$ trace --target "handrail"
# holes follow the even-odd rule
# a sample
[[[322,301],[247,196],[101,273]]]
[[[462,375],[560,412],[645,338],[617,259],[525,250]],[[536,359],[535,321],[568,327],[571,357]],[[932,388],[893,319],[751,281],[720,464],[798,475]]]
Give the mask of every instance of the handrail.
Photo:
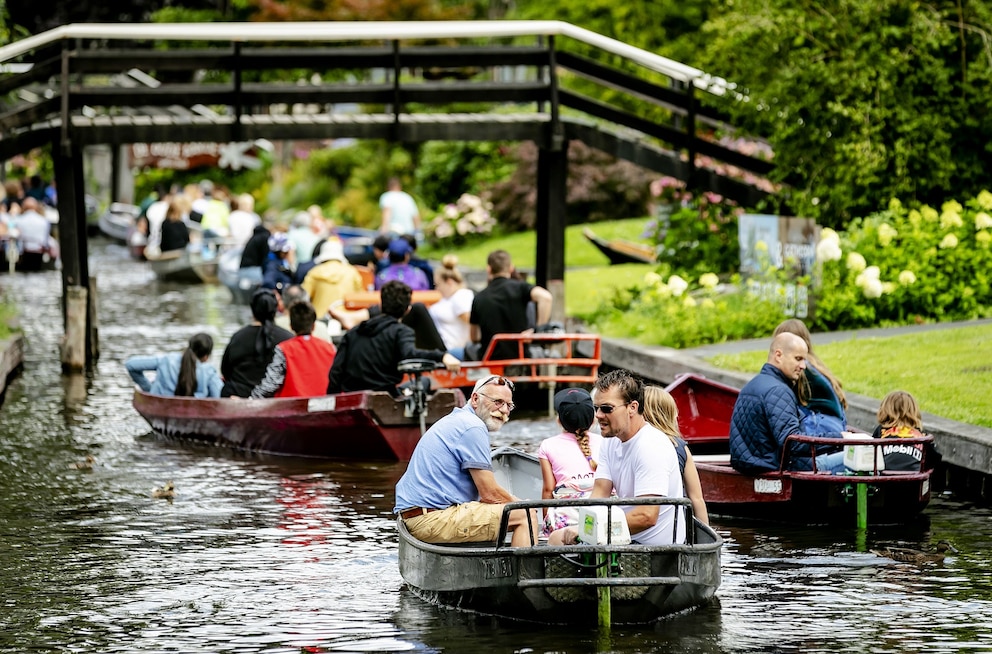
[[[795,434],[787,437],[783,447],[779,472],[787,472],[794,474],[800,471],[787,471],[785,467],[790,455],[790,442],[806,443],[810,445],[810,455],[813,460],[813,468],[812,473],[817,473],[816,462],[816,446],[821,445],[827,445],[835,447],[842,447],[850,445],[878,448],[896,443],[913,445],[914,444],[933,444],[934,438],[930,435],[902,438],[875,438],[869,435],[863,438],[857,437],[846,437],[842,439],[820,436],[799,435]],[[925,472],[926,458],[925,448],[920,463],[920,473]],[[875,469],[872,474],[878,475],[879,471]],[[877,453],[873,456],[873,460],[877,460]]]

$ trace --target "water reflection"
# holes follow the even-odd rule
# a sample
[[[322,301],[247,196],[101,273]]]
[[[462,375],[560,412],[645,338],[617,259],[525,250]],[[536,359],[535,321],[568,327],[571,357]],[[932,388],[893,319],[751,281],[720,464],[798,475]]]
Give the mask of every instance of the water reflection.
[[[637,629],[615,629],[607,638],[592,628],[567,632],[429,606],[404,588],[397,569],[392,490],[405,465],[386,462],[348,463],[249,456],[214,448],[173,443],[154,436],[130,406],[131,385],[121,363],[130,354],[179,350],[197,330],[211,333],[220,347],[249,318],[246,307],[230,304],[222,287],[182,287],[162,284],[117,246],[95,243],[91,265],[100,285],[100,361],[89,375],[62,377],[57,353],[61,327],[58,274],[0,279],[24,310],[28,343],[24,373],[10,387],[0,417],[0,579],[4,591],[0,613],[0,651],[155,652],[443,651],[626,652],[984,652],[992,640],[992,565],[985,555],[992,532],[992,511],[938,497],[927,512],[929,520],[905,529],[868,532],[863,550],[882,544],[921,547],[948,538],[962,552],[930,566],[897,563],[860,550],[855,530],[801,529],[717,519],[715,525],[727,541],[719,600],[696,612]],[[554,433],[554,422],[543,415],[517,414],[493,442],[534,451],[541,439]],[[151,490],[173,479],[177,494],[171,503],[151,497]],[[96,461],[90,471],[69,467],[89,455]]]

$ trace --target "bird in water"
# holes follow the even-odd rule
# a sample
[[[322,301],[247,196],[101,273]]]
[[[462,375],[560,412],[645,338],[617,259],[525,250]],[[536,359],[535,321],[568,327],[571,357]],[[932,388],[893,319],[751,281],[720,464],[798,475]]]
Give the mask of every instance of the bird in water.
[[[95,458],[91,455],[87,455],[86,459],[82,461],[76,462],[69,464],[69,468],[73,469],[84,470],[91,470],[95,463]]]
[[[909,548],[898,548],[898,547],[874,549],[869,550],[878,556],[900,562],[913,563],[921,563],[938,562],[943,561],[947,553],[957,553],[958,551],[951,543],[945,540],[938,541],[938,542],[933,550],[921,550]]]
[[[173,481],[169,480],[163,487],[153,489],[152,494],[152,498],[159,498],[171,500],[175,497],[175,490]]]

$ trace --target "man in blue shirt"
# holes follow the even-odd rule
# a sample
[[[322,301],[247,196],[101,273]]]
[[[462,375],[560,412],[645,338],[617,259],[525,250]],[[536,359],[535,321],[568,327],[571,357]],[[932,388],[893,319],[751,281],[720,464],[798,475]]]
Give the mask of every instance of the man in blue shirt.
[[[499,375],[491,375],[477,381],[466,406],[457,408],[432,426],[424,435],[416,447],[407,470],[396,486],[396,506],[393,511],[400,515],[411,534],[419,540],[432,543],[457,542],[493,542],[497,538],[504,504],[517,500],[496,481],[491,462],[489,432],[498,431],[507,421],[514,406],[512,400],[513,383]],[[538,516],[533,510],[529,519],[524,509],[510,512],[508,527],[512,531],[511,546],[525,546],[537,543]]]

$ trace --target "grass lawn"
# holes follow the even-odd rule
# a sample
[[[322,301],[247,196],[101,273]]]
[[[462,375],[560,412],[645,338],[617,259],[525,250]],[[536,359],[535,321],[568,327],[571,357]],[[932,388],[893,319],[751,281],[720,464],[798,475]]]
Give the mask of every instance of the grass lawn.
[[[566,314],[574,316],[591,306],[596,306],[616,288],[627,286],[641,281],[646,273],[656,268],[648,264],[630,264],[611,266],[605,256],[582,235],[582,229],[588,227],[605,239],[622,238],[638,242],[649,219],[645,217],[567,227],[565,236],[566,294]],[[458,255],[460,267],[485,269],[487,255],[493,250],[502,249],[510,253],[515,265],[524,270],[533,270],[535,266],[536,233],[532,231],[495,237],[453,250],[438,249],[425,246],[418,250],[419,256],[438,261],[450,251]]]
[[[992,335],[992,325],[977,326],[924,332],[883,338],[860,338],[815,346],[816,353],[842,381],[846,391],[880,399],[893,390],[904,390],[913,394],[923,411],[962,422],[992,428],[992,358],[986,355]],[[706,359],[720,368],[755,373],[768,356],[766,350],[733,355],[720,355]]]

